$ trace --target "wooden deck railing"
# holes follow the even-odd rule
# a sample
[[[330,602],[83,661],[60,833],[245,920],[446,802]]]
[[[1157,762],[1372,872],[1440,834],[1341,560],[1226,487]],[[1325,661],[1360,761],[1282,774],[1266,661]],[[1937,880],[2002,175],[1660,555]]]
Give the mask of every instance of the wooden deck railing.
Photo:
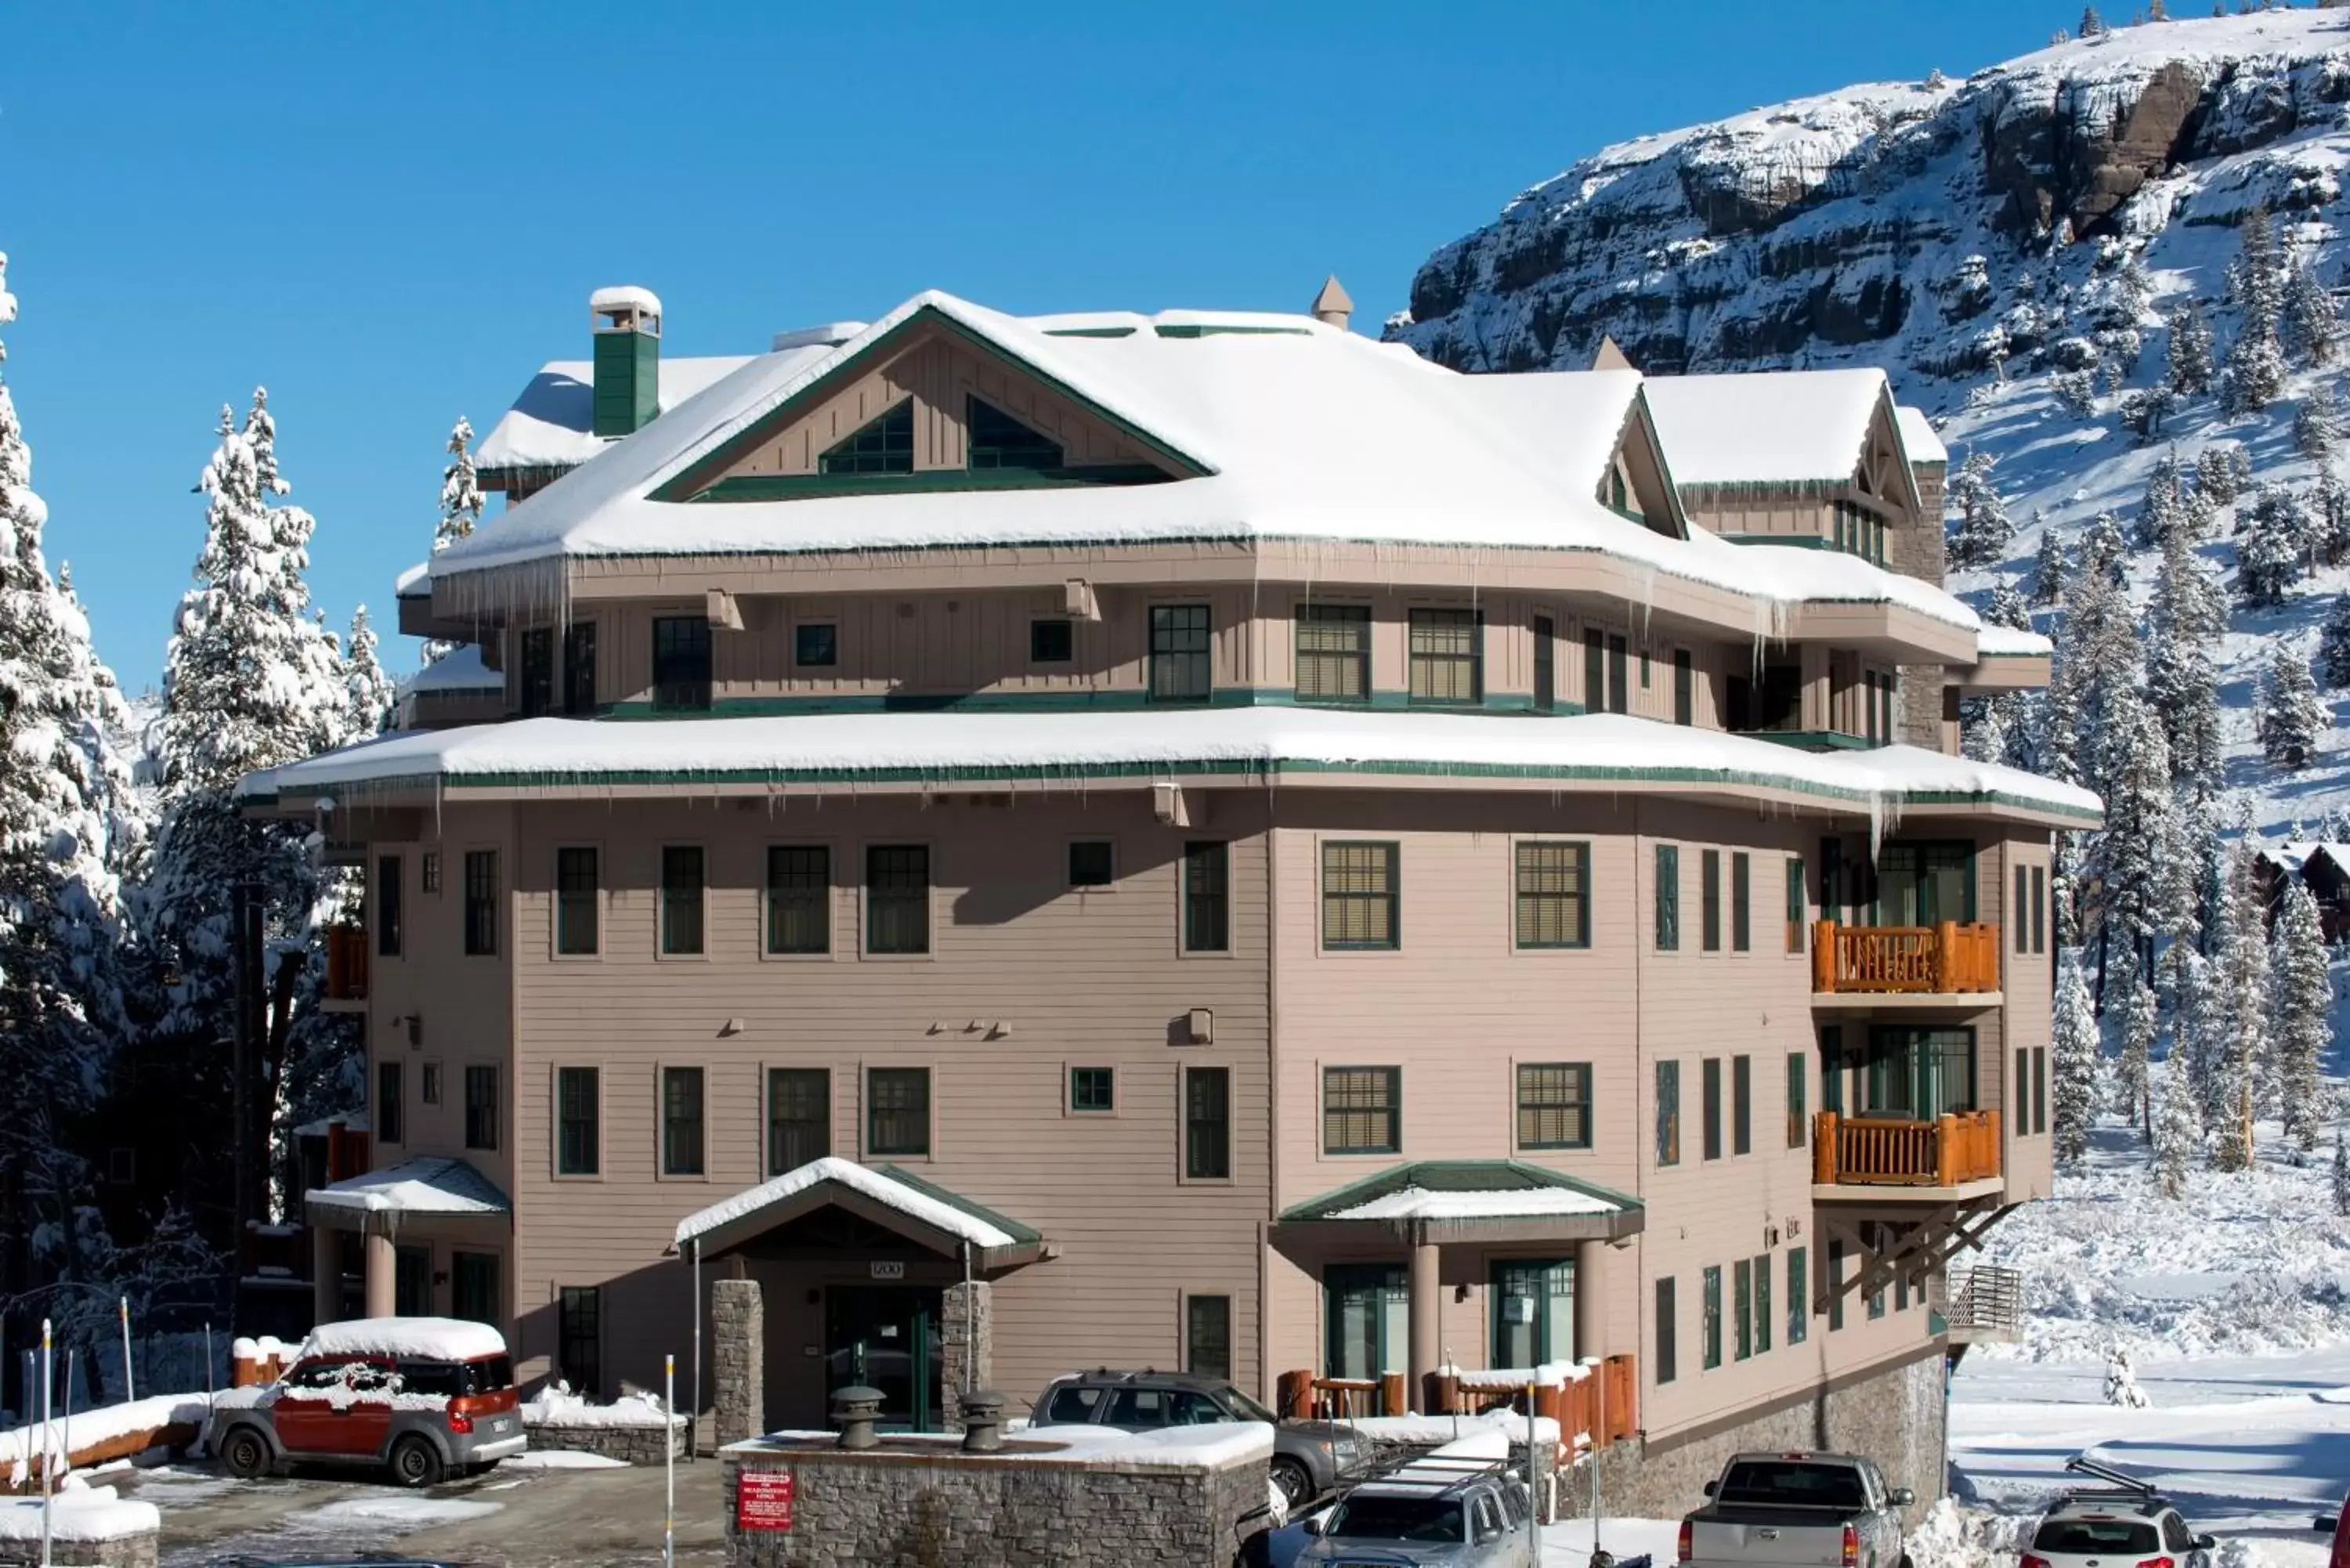
[[[1556,1419],[1564,1445],[1570,1449],[1596,1433],[1604,1442],[1627,1440],[1638,1431],[1637,1362],[1632,1355],[1607,1356],[1594,1376],[1534,1388],[1534,1414]],[[1353,1419],[1407,1413],[1404,1374],[1389,1373],[1377,1380],[1323,1377],[1305,1369],[1284,1373],[1279,1377],[1278,1409],[1285,1418]],[[1439,1373],[1426,1393],[1425,1410],[1435,1415],[1470,1415],[1498,1408],[1524,1412],[1528,1390],[1520,1385],[1502,1386],[1489,1374],[1468,1372],[1451,1376]]]
[[[1993,992],[1999,989],[1999,931],[1995,925],[1946,921],[1933,927],[1851,927],[1823,919],[1814,925],[1814,990],[1820,993],[1944,993]]]
[[[1866,1116],[1846,1117],[1834,1111],[1818,1112],[1814,1120],[1814,1183],[1820,1185],[1877,1185],[1949,1187],[2001,1175],[2000,1114],[1996,1109],[1947,1114],[1931,1120]]]
[[[327,973],[325,996],[328,1000],[341,1002],[365,1001],[369,994],[369,954],[366,928],[357,925],[337,925],[327,928]]]

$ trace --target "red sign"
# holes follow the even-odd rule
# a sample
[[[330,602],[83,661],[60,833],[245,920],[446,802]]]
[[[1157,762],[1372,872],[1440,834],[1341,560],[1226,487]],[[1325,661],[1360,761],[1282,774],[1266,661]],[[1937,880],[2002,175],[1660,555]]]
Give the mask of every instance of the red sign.
[[[787,1469],[743,1469],[737,1473],[737,1531],[791,1531],[793,1525],[795,1473]]]

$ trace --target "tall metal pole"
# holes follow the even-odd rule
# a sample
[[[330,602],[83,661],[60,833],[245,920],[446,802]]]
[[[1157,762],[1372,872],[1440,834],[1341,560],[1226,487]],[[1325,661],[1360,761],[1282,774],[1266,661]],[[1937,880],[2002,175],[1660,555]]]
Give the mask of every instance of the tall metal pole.
[[[702,1280],[702,1247],[698,1237],[692,1243],[692,1403],[688,1420],[689,1461],[692,1462],[698,1455],[699,1412],[702,1400],[702,1323],[704,1302]]]
[[[52,1562],[52,1524],[53,1475],[55,1453],[50,1426],[53,1374],[52,1355],[53,1337],[51,1321],[44,1317],[41,1331],[42,1432],[41,1476],[42,1480],[41,1568],[49,1568]]]
[[[665,1442],[665,1503],[662,1549],[664,1568],[674,1568],[675,1449],[673,1419],[674,1414],[674,1354],[665,1355],[665,1383],[664,1420],[671,1423],[669,1441]]]
[[[1543,1499],[1540,1479],[1536,1386],[1529,1381],[1525,1390],[1528,1422],[1526,1471],[1529,1487],[1529,1526],[1530,1561],[1539,1564],[1542,1556],[1541,1535]]]
[[[135,1400],[135,1378],[131,1345],[131,1334],[126,1295],[119,1298],[119,1307],[123,1353],[124,1382],[124,1396],[126,1402]]]

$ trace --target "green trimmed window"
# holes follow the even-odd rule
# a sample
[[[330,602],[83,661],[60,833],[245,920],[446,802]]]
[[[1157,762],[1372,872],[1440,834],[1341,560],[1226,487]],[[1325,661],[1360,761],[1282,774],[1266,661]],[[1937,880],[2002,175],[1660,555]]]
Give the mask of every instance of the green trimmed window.
[[[1183,854],[1182,893],[1183,950],[1190,952],[1222,952],[1230,951],[1229,845],[1220,841],[1187,842]]]
[[[913,470],[913,404],[910,396],[818,456],[818,472],[825,474],[912,473]]]
[[[1806,1083],[1807,1063],[1805,1054],[1799,1052],[1786,1054],[1784,1093],[1786,1121],[1787,1147],[1791,1149],[1802,1148],[1807,1144],[1808,1118],[1806,1100]]]
[[[1394,950],[1399,946],[1399,846],[1392,842],[1328,842],[1322,846],[1322,930],[1326,950]]]
[[[867,1153],[868,1157],[928,1157],[931,1147],[931,1083],[929,1068],[875,1068],[867,1071]]]
[[[1592,1145],[1592,1068],[1589,1063],[1519,1064],[1515,1068],[1517,1147],[1529,1150],[1589,1148]]]
[[[1482,613],[1472,609],[1413,608],[1409,614],[1409,699],[1417,705],[1472,705],[1482,701]]]
[[[1659,951],[1674,951],[1679,949],[1679,919],[1680,880],[1678,846],[1659,844],[1655,848],[1655,944]]]
[[[1569,949],[1588,947],[1590,937],[1588,871],[1589,846],[1584,842],[1522,841],[1515,845],[1515,941],[1520,949]]]
[[[1323,1076],[1323,1116],[1325,1154],[1395,1154],[1400,1147],[1400,1067],[1326,1067]]]
[[[1804,863],[1801,857],[1788,857],[1784,862],[1785,882],[1785,930],[1786,950],[1789,954],[1801,954],[1807,950],[1809,910],[1806,890]]]
[[[1722,1364],[1722,1290],[1721,1269],[1717,1265],[1703,1269],[1701,1290],[1701,1338],[1702,1366],[1705,1370],[1718,1369]]]
[[[571,716],[591,716],[597,708],[596,654],[596,627],[594,622],[575,622],[565,628],[564,644],[565,684],[563,711]]]
[[[1807,1248],[1798,1246],[1789,1250],[1786,1261],[1786,1343],[1791,1346],[1805,1343],[1808,1332],[1808,1262]]]
[[[803,668],[832,668],[838,664],[838,639],[837,623],[829,622],[803,622],[794,628],[794,664]]]
[[[1673,1382],[1677,1376],[1677,1311],[1675,1280],[1669,1276],[1659,1278],[1655,1282],[1655,1309],[1653,1316],[1655,1341],[1655,1380],[1659,1386]]]
[[[1673,652],[1674,686],[1673,691],[1673,722],[1685,728],[1694,723],[1694,674],[1692,655],[1687,649],[1679,649]]]
[[[1298,701],[1367,701],[1370,695],[1370,611],[1368,607],[1350,605],[1304,605],[1297,609],[1295,638],[1295,694]]]
[[[705,617],[658,617],[653,622],[653,706],[664,710],[707,710],[712,701],[712,651],[709,625]]]
[[[767,852],[766,906],[766,951],[771,955],[819,954],[830,951],[830,852],[826,846],[772,846]]]
[[[1535,616],[1533,619],[1534,655],[1533,663],[1533,705],[1535,711],[1544,713],[1554,712],[1556,705],[1555,675],[1555,624],[1550,616]]]
[[[1680,1159],[1680,1064],[1677,1061],[1660,1061],[1655,1064],[1656,1135],[1656,1162],[1659,1167],[1677,1166]]]
[[[1703,950],[1710,952],[1720,950],[1721,946],[1721,859],[1719,850],[1706,848],[1701,855],[1701,934]]]
[[[661,1175],[667,1176],[702,1176],[704,1172],[704,1070],[699,1066],[662,1068],[662,1096]]]
[[[1232,1375],[1232,1301],[1229,1295],[1187,1294],[1185,1299],[1186,1319],[1185,1369],[1193,1376],[1224,1378]]]
[[[1115,1109],[1114,1069],[1108,1067],[1083,1066],[1071,1068],[1069,1077],[1069,1107],[1072,1112],[1087,1113],[1105,1113]]]
[[[926,846],[870,846],[867,849],[866,951],[875,954],[919,954],[930,952],[930,852]]]
[[[830,1072],[824,1068],[770,1068],[767,1072],[767,1176],[773,1179],[830,1154]]]
[[[1826,1303],[1829,1330],[1833,1332],[1844,1328],[1844,1294],[1840,1288],[1844,1275],[1844,1244],[1839,1241],[1829,1241],[1826,1262],[1826,1282],[1829,1293]]]
[[[1064,447],[975,396],[967,398],[968,468],[974,469],[1058,470],[1064,466]]]
[[[660,911],[660,951],[665,956],[701,955],[704,950],[704,900],[705,880],[704,852],[699,846],[667,846],[661,850],[661,884]]]
[[[1220,1180],[1231,1178],[1230,1068],[1221,1067],[1185,1067],[1183,1076],[1185,1136],[1185,1179],[1191,1180]]]
[[[1211,621],[1210,607],[1204,605],[1162,605],[1151,607],[1147,697],[1151,701],[1205,701],[1211,696]]]
[[[1721,1158],[1722,1155],[1722,1086],[1721,1062],[1720,1058],[1705,1058],[1701,1062],[1702,1158],[1708,1161]]]
[[[1751,856],[1744,852],[1733,852],[1731,858],[1731,945],[1733,950],[1743,952],[1751,950],[1751,902],[1752,882]]]
[[[553,711],[556,701],[555,634],[551,628],[536,628],[521,633],[518,680],[521,716],[529,717],[542,716]]]
[[[1770,1351],[1773,1342],[1773,1304],[1772,1258],[1766,1253],[1752,1260],[1754,1301],[1753,1327],[1754,1350],[1758,1355]]]
[[[1739,1054],[1732,1058],[1732,1155],[1743,1156],[1752,1151],[1752,1055]]]
[[[1752,1316],[1754,1304],[1752,1292],[1752,1268],[1750,1260],[1738,1260],[1732,1266],[1732,1288],[1733,1357],[1742,1362],[1753,1355]]]
[[[561,956],[592,956],[599,950],[599,853],[595,846],[564,846],[556,850],[556,893],[554,949]]]

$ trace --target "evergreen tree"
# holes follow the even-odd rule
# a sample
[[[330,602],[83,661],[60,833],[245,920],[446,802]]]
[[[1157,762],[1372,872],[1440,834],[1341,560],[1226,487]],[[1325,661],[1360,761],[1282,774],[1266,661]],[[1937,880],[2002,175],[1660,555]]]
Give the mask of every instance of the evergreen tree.
[[[2198,521],[2188,475],[2174,446],[2151,468],[2139,506],[2132,541],[2140,547],[2159,547],[2174,532],[2194,536]]]
[[[217,446],[197,487],[207,497],[206,536],[167,652],[163,708],[155,744],[162,817],[140,915],[161,991],[157,1033],[186,1075],[180,1095],[192,1122],[214,1132],[228,1121],[231,1064],[223,1048],[234,1032],[233,901],[240,882],[257,887],[264,902],[265,1034],[260,1068],[267,1100],[282,1120],[292,1065],[318,1037],[348,1038],[338,1020],[314,1020],[312,953],[338,890],[307,848],[309,824],[246,819],[233,793],[242,776],[338,746],[345,735],[350,699],[333,639],[310,616],[305,572],[314,520],[299,507],[274,504],[288,488],[277,472],[274,424],[260,391],[242,426],[224,409]],[[269,1166],[265,1145],[223,1151],[211,1151],[260,1180]]]
[[[2350,687],[2350,593],[2338,594],[2321,630],[2317,665],[2324,686],[2331,691]]]
[[[1949,539],[1948,560],[1955,569],[1989,567],[2002,559],[2015,532],[2003,502],[1991,478],[1998,460],[1987,452],[1970,452],[1950,480],[1946,505],[1957,517]]]
[[[2342,411],[2339,400],[2332,389],[2320,385],[2302,400],[2296,410],[2293,429],[2296,447],[2303,456],[2321,462],[2331,454],[2340,441]]]
[[[2199,300],[2190,298],[2183,306],[2173,311],[2168,317],[2168,381],[2171,390],[2183,397],[2208,392],[2215,378],[2216,352],[2214,335]]]
[[[2126,971],[2122,1012],[2124,1023],[2122,1050],[2115,1070],[2115,1108],[2150,1143],[2153,1131],[2150,1066],[2152,1047],[2158,1033],[2158,1000],[2156,986],[2133,965]]]
[[[2322,1083],[2322,1055],[2331,1038],[2330,1014],[2333,999],[2322,922],[2314,898],[2299,877],[2287,877],[2282,904],[2271,932],[2270,1029],[2273,1043],[2278,1106],[2287,1137],[2302,1150],[2314,1150],[2326,1113]]]
[[[2199,456],[2196,467],[2196,486],[2198,493],[2215,507],[2232,504],[2239,493],[2237,472],[2227,449],[2233,443],[2213,443],[2205,447]]]
[[[445,448],[451,459],[444,468],[438,521],[432,547],[436,555],[455,542],[470,535],[478,525],[486,504],[470,450],[474,433],[468,421],[461,415],[453,427]],[[439,661],[458,645],[437,639],[427,639],[421,647],[421,663],[429,665]]]
[[[2332,1175],[2332,1192],[2336,1216],[2350,1217],[2350,1146],[2345,1146],[2343,1127],[2336,1123]]]
[[[0,1300],[48,1311],[47,1292],[99,1289],[109,1243],[95,1206],[95,1175],[76,1150],[80,1124],[98,1108],[126,1027],[119,966],[120,876],[137,844],[140,825],[128,770],[106,740],[127,722],[114,678],[95,655],[81,607],[47,568],[43,548],[47,509],[32,487],[31,457],[7,384],[0,379],[0,754],[8,760],[0,770],[0,1082],[7,1085],[7,1112],[0,1116]],[[14,324],[16,309],[0,254],[0,328]]]
[[[2052,1027],[2052,1087],[2054,1105],[2054,1145],[2056,1159],[2066,1164],[2075,1163],[2085,1154],[2099,1094],[2099,1046],[2098,1025],[2076,956],[2068,950],[2060,957]]]
[[[388,727],[395,695],[394,684],[381,669],[377,653],[378,643],[365,605],[357,607],[350,624],[343,673],[348,701],[343,729],[347,743],[368,739],[381,733]]]
[[[2330,291],[2318,282],[2309,263],[2304,259],[2286,271],[2282,283],[2281,302],[2282,336],[2297,358],[2305,365],[2320,368],[2332,360],[2338,344],[2341,325],[2339,310]]]
[[[2285,647],[2277,648],[2261,691],[2258,717],[2258,738],[2264,755],[2276,765],[2299,769],[2315,759],[2320,737],[2332,726],[2333,712],[2317,691],[2307,664]]]
[[[2304,506],[2310,515],[2313,556],[2328,565],[2340,565],[2350,558],[2350,486],[2330,471],[2323,471],[2305,494]]]
[[[2218,789],[2221,776],[2220,704],[2215,651],[2225,628],[2224,598],[2220,587],[2182,529],[2168,533],[2147,610],[2147,693],[2165,732],[2172,777],[2192,798],[2204,798]]]
[[[2223,1170],[2249,1169],[2253,1160],[2253,1119],[2272,1064],[2267,1023],[2270,980],[2265,912],[2254,869],[2254,856],[2241,838],[2230,850],[2220,950],[2215,966],[2211,1017],[2216,1030],[2208,1052],[2205,1114],[2218,1133],[2215,1163]]]
[[[2286,377],[2286,359],[2278,332],[2282,308],[2283,281],[2268,213],[2258,207],[2240,225],[2240,254],[2228,272],[2229,295],[2241,309],[2239,333],[2230,345],[2221,382],[2222,409],[2233,419],[2266,409],[2282,391]]]
[[[2314,533],[2306,505],[2297,494],[2281,485],[2262,485],[2254,490],[2241,524],[2238,547],[2236,586],[2240,600],[2250,608],[2280,607],[2304,576]]]
[[[2085,7],[2078,30],[2080,36],[2083,39],[2103,36],[2107,29],[2094,6]]]
[[[2151,968],[2157,940],[2172,932],[2177,914],[2189,900],[2184,880],[2189,864],[2171,786],[2171,765],[2161,725],[2151,721],[2143,696],[2135,684],[2123,681],[2115,689],[2103,727],[2098,731],[2099,758],[2094,779],[2106,802],[2105,827],[2091,837],[2085,869],[2097,890],[2101,927],[2141,968]]]
[[[2152,1141],[2152,1168],[2160,1191],[2173,1200],[2183,1195],[2189,1173],[2202,1155],[2203,1134],[2201,1122],[2189,1077],[2174,1049],[2173,1058],[2166,1064],[2157,1092],[2157,1109]]]
[[[2034,607],[2052,607],[2061,602],[2064,580],[2066,569],[2062,545],[2053,526],[2043,525],[2034,562],[2030,604]]]

